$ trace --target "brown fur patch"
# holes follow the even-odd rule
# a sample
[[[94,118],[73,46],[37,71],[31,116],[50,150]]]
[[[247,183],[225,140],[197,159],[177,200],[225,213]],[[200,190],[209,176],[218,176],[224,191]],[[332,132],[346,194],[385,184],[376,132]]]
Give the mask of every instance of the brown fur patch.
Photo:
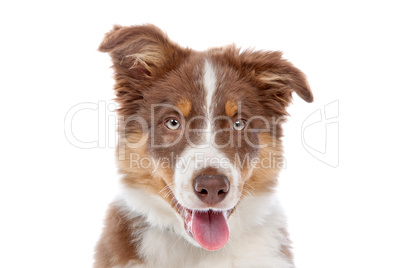
[[[173,182],[173,172],[169,169],[165,169],[160,166],[156,167],[154,161],[147,151],[147,143],[143,143],[141,140],[148,141],[148,135],[141,133],[131,133],[126,135],[126,139],[120,139],[117,153],[119,158],[118,165],[120,169],[120,172],[124,174],[122,182],[131,188],[141,188],[158,195],[167,198],[166,185],[171,185]],[[171,202],[170,198],[166,201]]]
[[[228,117],[233,117],[235,114],[238,108],[237,103],[233,101],[230,100],[226,102],[225,107],[225,112]]]
[[[178,108],[182,113],[186,118],[188,116],[191,110],[192,104],[191,106],[191,102],[187,99],[182,99],[178,102],[177,106]]]
[[[255,79],[266,86],[273,82],[276,83],[276,86],[280,85],[281,88],[290,92],[293,90],[303,99],[308,102],[313,102],[313,96],[311,90],[304,74],[292,64],[288,61],[282,58],[282,53],[277,51],[257,51],[247,50],[240,54],[243,67],[249,70],[253,70],[255,75]]]
[[[313,96],[306,78],[302,72],[282,57],[282,53],[277,51],[260,51],[246,50],[242,52],[233,45],[208,51],[219,64],[224,66],[228,64],[240,72],[241,77],[251,85],[258,89],[258,95],[260,102],[266,108],[265,113],[270,113],[270,115],[275,117],[287,115],[286,108],[291,101],[293,91],[297,93],[301,98],[308,102],[313,102]],[[240,91],[238,94],[243,95]],[[253,95],[257,95],[255,91]]]
[[[94,268],[108,268],[119,265],[123,266],[130,261],[140,263],[142,262],[138,254],[138,249],[140,241],[141,233],[147,226],[144,219],[142,217],[128,218],[124,212],[120,211],[118,205],[112,204],[109,209],[105,222],[105,227],[102,236],[97,245],[96,250]]]
[[[164,168],[161,162],[157,163],[153,162],[156,161],[151,157],[147,151],[147,143],[143,143],[142,140],[148,141],[148,135],[141,133],[130,133],[123,139],[119,139],[119,147],[117,151],[117,155],[119,159],[118,164],[120,172],[124,174],[121,182],[130,188],[140,188],[152,194],[158,195],[165,199],[174,209],[174,205],[172,202],[173,197],[170,189],[168,186],[173,186],[173,174],[172,170],[168,168]],[[158,167],[154,165],[158,163]]]
[[[267,133],[263,133],[259,135],[260,144],[263,148],[260,149],[259,161],[261,161],[258,167],[254,168],[250,177],[246,182],[244,186],[244,191],[255,192],[261,191],[264,192],[273,190],[277,183],[277,177],[280,171],[282,158],[282,147],[280,139],[274,138],[271,134]]]

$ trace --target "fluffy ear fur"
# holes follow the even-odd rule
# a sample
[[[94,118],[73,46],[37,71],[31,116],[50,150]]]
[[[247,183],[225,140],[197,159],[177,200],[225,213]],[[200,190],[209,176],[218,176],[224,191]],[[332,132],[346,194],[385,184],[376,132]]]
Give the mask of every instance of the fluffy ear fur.
[[[172,69],[180,62],[180,60],[188,55],[189,51],[182,48],[170,40],[165,33],[161,31],[158,27],[151,25],[124,27],[116,25],[113,30],[106,34],[105,38],[99,47],[99,51],[109,53],[113,60],[115,68],[123,67],[127,73],[133,78],[141,80],[145,78],[155,78]]]
[[[157,79],[180,65],[191,52],[191,50],[183,48],[170,40],[164,32],[154,25],[148,25],[124,27],[116,25],[111,31],[106,34],[104,39],[99,47],[99,51],[109,53],[112,59],[116,82],[115,87],[117,101],[121,107],[119,113],[130,115],[136,110],[136,105],[140,105],[144,91]]]
[[[282,53],[277,51],[271,52],[246,50],[239,55],[239,62],[243,71],[260,91],[261,102],[269,109],[278,115],[287,115],[286,108],[291,100],[291,94],[294,90],[301,98],[307,102],[313,102],[313,96],[308,83],[304,74],[289,62],[282,58]]]

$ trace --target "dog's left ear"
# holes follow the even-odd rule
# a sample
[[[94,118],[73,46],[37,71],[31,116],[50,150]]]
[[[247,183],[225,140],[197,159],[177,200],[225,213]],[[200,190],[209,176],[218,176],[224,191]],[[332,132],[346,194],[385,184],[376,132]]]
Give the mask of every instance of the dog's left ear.
[[[270,52],[258,51],[247,51],[247,50],[239,54],[241,67],[245,73],[253,82],[256,87],[260,89],[260,95],[265,106],[270,109],[279,114],[286,115],[285,109],[291,101],[291,94],[294,90],[301,98],[307,102],[313,102],[313,95],[304,73],[302,72],[292,64],[286,60],[282,58],[282,53],[277,51]]]

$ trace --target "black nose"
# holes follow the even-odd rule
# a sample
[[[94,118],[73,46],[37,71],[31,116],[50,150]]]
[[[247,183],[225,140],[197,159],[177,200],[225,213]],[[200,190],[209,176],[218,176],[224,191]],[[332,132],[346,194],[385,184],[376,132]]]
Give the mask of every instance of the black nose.
[[[230,185],[229,181],[226,176],[222,175],[213,175],[203,174],[197,176],[194,180],[194,189],[198,197],[204,202],[210,205],[212,205],[221,201],[225,198],[230,189]]]

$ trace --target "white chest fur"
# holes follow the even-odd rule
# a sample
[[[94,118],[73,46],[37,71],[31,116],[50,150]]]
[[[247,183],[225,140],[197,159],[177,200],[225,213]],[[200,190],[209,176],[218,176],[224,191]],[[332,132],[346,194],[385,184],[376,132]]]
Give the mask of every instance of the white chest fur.
[[[166,268],[189,267],[221,267],[225,268],[232,267],[242,267],[292,268],[293,266],[291,262],[281,250],[289,246],[289,242],[284,232],[285,221],[281,207],[277,200],[275,194],[269,193],[251,197],[241,202],[229,219],[230,231],[230,238],[228,244],[220,250],[211,252],[196,246],[194,241],[184,232],[183,221],[165,201],[156,197],[129,190],[124,193],[126,209],[145,215],[150,226],[142,235],[139,254],[146,260],[146,265],[130,265],[125,267],[162,267]]]

